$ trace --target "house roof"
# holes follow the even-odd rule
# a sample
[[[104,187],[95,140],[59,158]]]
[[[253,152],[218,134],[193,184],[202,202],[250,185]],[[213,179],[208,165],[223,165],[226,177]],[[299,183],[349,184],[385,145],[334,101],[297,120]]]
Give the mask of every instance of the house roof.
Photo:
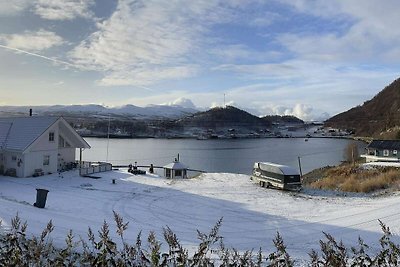
[[[62,124],[67,124],[64,119],[57,117],[43,117],[36,116],[32,117],[22,117],[0,118],[0,148],[4,150],[10,150],[23,152],[31,146],[48,128],[58,121],[66,123]],[[91,147],[81,138],[79,147],[89,148],[87,147]]]
[[[367,148],[378,149],[398,150],[400,150],[400,140],[373,140],[367,147]]]
[[[162,168],[176,170],[181,170],[188,169],[186,168],[188,167],[183,164],[177,161],[174,162],[166,165]]]

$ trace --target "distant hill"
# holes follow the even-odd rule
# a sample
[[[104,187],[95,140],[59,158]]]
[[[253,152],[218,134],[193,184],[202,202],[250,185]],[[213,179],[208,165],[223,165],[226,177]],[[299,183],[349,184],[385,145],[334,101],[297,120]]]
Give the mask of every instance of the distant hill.
[[[372,99],[363,103],[363,105],[355,107],[345,112],[339,114],[327,120],[325,124],[332,127],[345,129],[350,129],[354,131],[357,136],[365,136],[394,139],[393,138],[400,138],[400,79],[397,79],[388,86],[386,87]]]
[[[39,115],[73,116],[76,115],[82,116],[87,115],[96,115],[107,116],[110,114],[114,116],[129,116],[141,119],[164,118],[176,119],[198,112],[196,109],[183,107],[178,105],[152,105],[144,107],[140,107],[132,105],[126,105],[118,107],[106,107],[101,105],[91,104],[86,105],[64,105],[42,106],[0,106],[0,116],[9,116],[26,115],[29,113],[29,109],[32,108],[34,114]]]
[[[290,124],[303,124],[304,122],[304,121],[294,116],[290,115],[278,116],[280,115],[269,115],[262,117],[263,120],[271,123]]]
[[[232,106],[226,106],[225,108],[221,107],[217,107],[203,112],[199,112],[179,120],[178,122],[184,126],[213,128],[218,127],[245,127],[260,126],[265,127],[270,126],[271,123],[251,114],[247,112]]]

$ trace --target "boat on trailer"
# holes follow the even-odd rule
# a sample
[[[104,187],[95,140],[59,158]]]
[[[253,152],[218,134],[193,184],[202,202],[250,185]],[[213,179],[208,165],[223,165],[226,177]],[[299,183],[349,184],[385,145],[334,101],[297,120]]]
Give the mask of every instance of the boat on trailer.
[[[261,187],[272,187],[287,190],[297,191],[301,190],[301,178],[299,172],[295,169],[289,166],[283,165],[267,162],[255,162],[254,165],[252,174],[251,179],[256,182],[260,184]]]

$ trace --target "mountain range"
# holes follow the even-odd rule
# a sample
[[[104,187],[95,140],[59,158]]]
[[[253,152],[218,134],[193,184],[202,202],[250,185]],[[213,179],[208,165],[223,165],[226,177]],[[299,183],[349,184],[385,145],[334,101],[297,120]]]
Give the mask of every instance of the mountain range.
[[[4,116],[13,115],[22,115],[29,114],[29,109],[32,109],[34,114],[39,115],[60,115],[64,116],[79,115],[99,115],[106,116],[110,115],[125,116],[131,116],[139,119],[154,118],[179,118],[198,112],[198,110],[178,105],[150,105],[145,107],[141,107],[133,105],[126,105],[118,107],[107,107],[95,104],[89,104],[87,105],[63,105],[41,106],[0,106],[0,115]]]

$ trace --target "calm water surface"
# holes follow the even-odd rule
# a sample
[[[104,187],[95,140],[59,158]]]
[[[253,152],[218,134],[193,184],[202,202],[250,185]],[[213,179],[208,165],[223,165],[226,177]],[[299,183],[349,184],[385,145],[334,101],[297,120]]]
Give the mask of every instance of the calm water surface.
[[[193,169],[203,170],[209,172],[224,172],[250,174],[255,161],[266,161],[288,165],[298,168],[298,159],[300,155],[303,173],[323,166],[339,164],[343,159],[343,152],[347,144],[353,141],[342,139],[318,138],[310,138],[307,142],[301,138],[289,138],[285,139],[269,138],[267,139],[239,139],[217,140],[171,139],[109,139],[109,145],[108,160],[115,165],[127,165],[136,161],[141,165],[148,165],[152,163],[156,166],[162,166],[172,162],[179,152],[181,162]],[[105,161],[107,157],[107,139],[93,138],[85,138],[93,148],[83,151],[83,159],[90,161]],[[360,142],[360,153],[365,145]]]

